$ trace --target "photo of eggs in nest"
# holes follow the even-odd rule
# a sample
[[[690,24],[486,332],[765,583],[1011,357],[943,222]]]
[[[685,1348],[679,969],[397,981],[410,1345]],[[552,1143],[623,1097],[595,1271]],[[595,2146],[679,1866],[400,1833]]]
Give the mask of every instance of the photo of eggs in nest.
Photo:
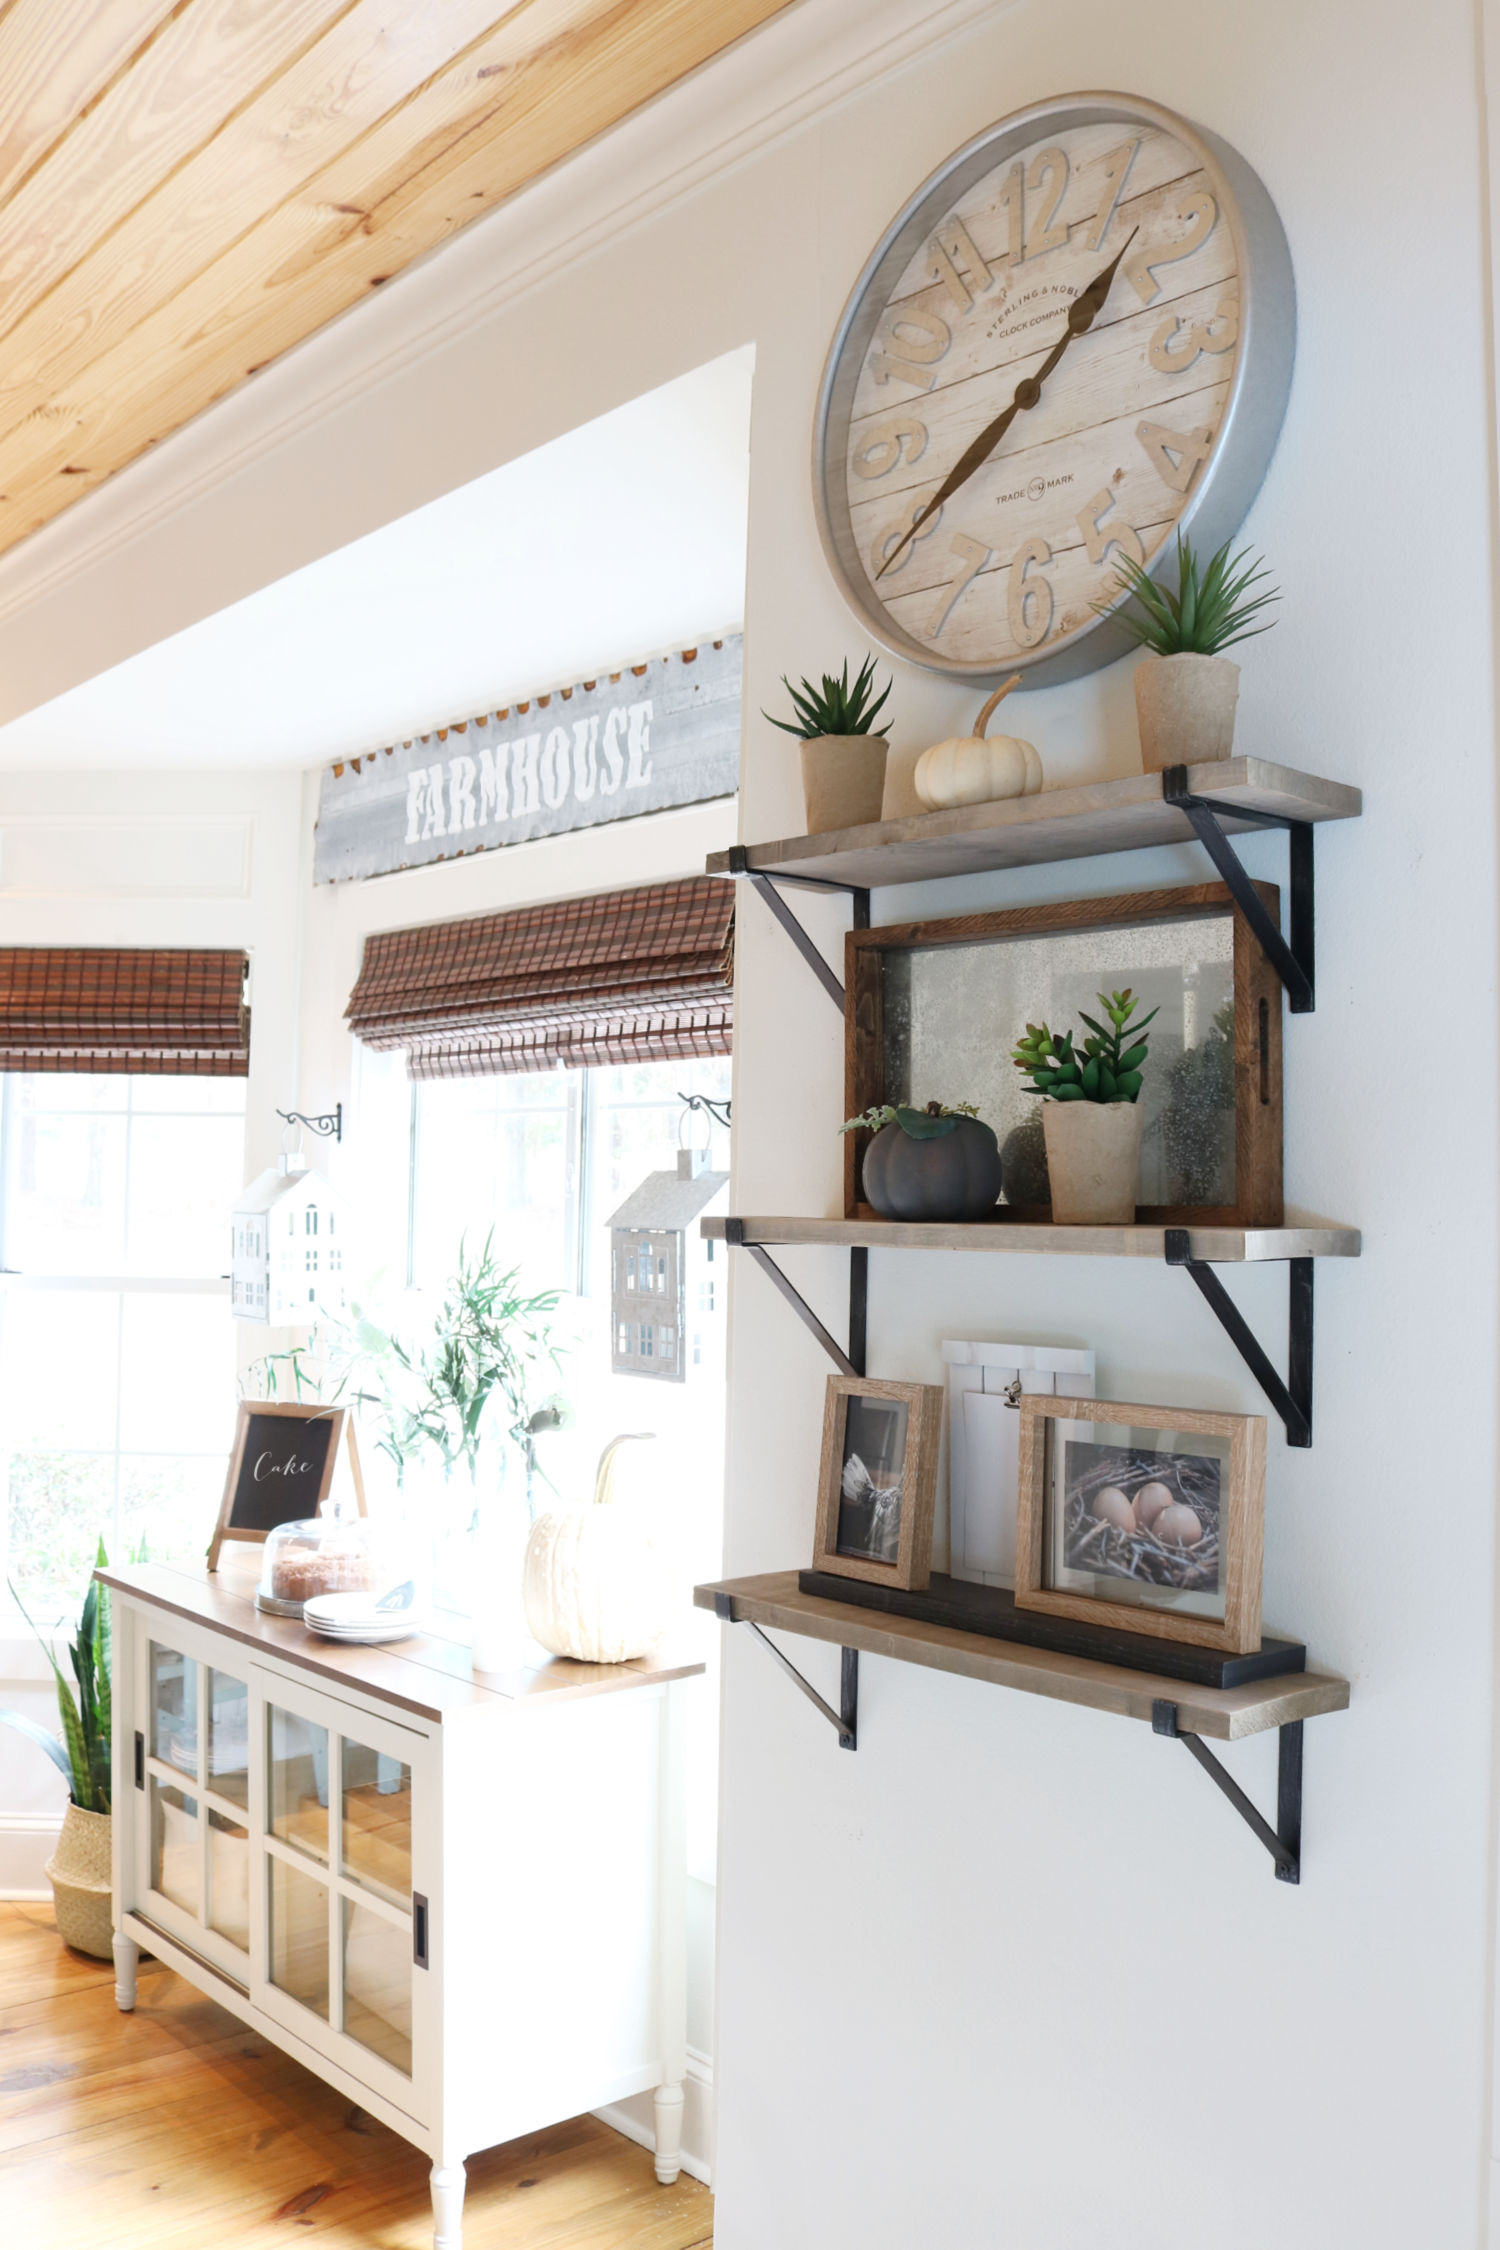
[[[1068,1569],[1183,1594],[1213,1594],[1221,1588],[1221,1498],[1224,1463],[1204,1454],[1117,1446],[1068,1439],[1064,1441],[1062,1559]]]

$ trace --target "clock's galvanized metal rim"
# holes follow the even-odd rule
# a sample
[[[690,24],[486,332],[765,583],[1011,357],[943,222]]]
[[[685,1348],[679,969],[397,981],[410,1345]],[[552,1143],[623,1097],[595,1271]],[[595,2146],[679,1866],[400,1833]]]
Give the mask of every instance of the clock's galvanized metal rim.
[[[1104,616],[1032,654],[972,663],[949,659],[903,632],[873,597],[849,526],[846,463],[849,410],[861,363],[894,282],[932,225],[977,180],[1048,125],[1111,122],[1144,124],[1170,133],[1196,154],[1208,174],[1233,232],[1240,287],[1240,333],[1234,374],[1215,449],[1176,523],[1206,553],[1237,530],[1265,476],[1284,417],[1295,350],[1295,290],[1289,248],[1275,205],[1251,165],[1228,144],[1158,104],[1133,96],[1095,91],[1053,98],[1011,114],[955,152],[919,188],[888,227],[854,285],[834,333],[818,394],[813,433],[813,495],[818,526],[826,557],[852,609],[880,645],[926,670],[982,683],[1019,670],[1024,688],[1056,684],[1111,663],[1136,645],[1121,626]],[[1172,563],[1176,540],[1168,538],[1150,562],[1153,576]],[[830,457],[830,432],[838,439],[837,461]]]

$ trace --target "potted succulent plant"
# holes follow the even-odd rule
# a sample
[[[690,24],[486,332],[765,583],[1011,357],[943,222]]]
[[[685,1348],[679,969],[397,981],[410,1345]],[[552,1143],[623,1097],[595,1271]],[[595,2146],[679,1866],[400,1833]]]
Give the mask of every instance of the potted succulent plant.
[[[947,1105],[932,1101],[924,1109],[880,1104],[845,1122],[840,1131],[868,1130],[875,1135],[863,1154],[862,1177],[865,1197],[881,1218],[906,1221],[959,1222],[982,1219],[995,1207],[1002,1185],[1002,1167],[996,1137],[971,1104]]]
[[[1044,1098],[1043,1121],[1054,1224],[1130,1225],[1135,1214],[1143,1114],[1138,1102],[1147,1057],[1147,1028],[1158,1010],[1132,1024],[1138,1001],[1128,988],[1099,999],[1109,1027],[1080,1010],[1090,1035],[1076,1048],[1071,1031],[1055,1036],[1046,1025],[1028,1025],[1011,1058]]]
[[[783,677],[796,715],[793,722],[767,717],[772,725],[799,738],[808,834],[813,834],[880,821],[887,749],[886,729],[874,725],[890,693],[890,682],[873,701],[874,659],[867,656],[851,688],[846,660],[839,677],[824,675],[819,689],[805,679],[797,690]]]
[[[89,1586],[77,1635],[69,1651],[74,1680],[70,1683],[53,1655],[51,1644],[33,1625],[55,1676],[62,1740],[22,1713],[0,1710],[0,1719],[33,1738],[61,1772],[71,1792],[58,1845],[45,1870],[53,1886],[57,1927],[65,1943],[94,1957],[109,1960],[112,1951],[110,1598],[107,1589],[95,1579]],[[30,1625],[31,1621],[12,1586],[12,1597]],[[101,1540],[97,1553],[98,1566],[108,1560]]]
[[[1270,628],[1277,620],[1253,621],[1266,606],[1280,598],[1276,589],[1250,593],[1266,573],[1263,563],[1243,550],[1232,557],[1227,540],[1201,569],[1190,542],[1178,534],[1176,591],[1158,584],[1142,564],[1123,556],[1116,567],[1133,600],[1118,613],[1120,623],[1148,653],[1133,674],[1143,768],[1149,771],[1225,758],[1232,749],[1240,667],[1223,653],[1229,647]]]

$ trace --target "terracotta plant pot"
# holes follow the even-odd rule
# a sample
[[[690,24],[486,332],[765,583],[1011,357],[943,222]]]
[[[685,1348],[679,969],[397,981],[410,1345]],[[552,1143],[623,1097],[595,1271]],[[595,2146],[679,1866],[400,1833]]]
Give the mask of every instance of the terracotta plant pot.
[[[93,1957],[106,1960],[112,1959],[111,1816],[85,1810],[69,1801],[57,1849],[44,1870],[53,1885],[57,1930],[66,1944]]]
[[[1147,655],[1137,666],[1133,677],[1143,769],[1148,772],[1226,758],[1231,754],[1240,667],[1225,656],[1184,653],[1170,656]]]
[[[1054,1225],[1125,1225],[1135,1221],[1143,1115],[1139,1102],[1098,1103],[1082,1100],[1044,1103],[1043,1118]]]
[[[804,738],[800,747],[808,834],[816,834],[877,822],[881,819],[887,749],[884,736],[863,735]]]

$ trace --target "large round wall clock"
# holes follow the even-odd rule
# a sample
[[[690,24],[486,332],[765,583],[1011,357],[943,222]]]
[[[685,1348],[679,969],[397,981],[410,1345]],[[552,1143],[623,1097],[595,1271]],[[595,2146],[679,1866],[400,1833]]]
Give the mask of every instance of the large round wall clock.
[[[1079,94],[1036,105],[997,124],[944,163],[894,220],[861,275],[834,335],[817,408],[814,478],[824,548],[856,612],[885,647],[933,670],[977,679],[1019,669],[1030,687],[1078,675],[1120,656],[1131,643],[1107,611],[1121,602],[1120,556],[1169,572],[1179,529],[1205,555],[1238,528],[1268,466],[1284,412],[1294,352],[1295,300],[1289,252],[1274,205],[1252,168],[1226,144],[1150,102],[1111,94]]]

